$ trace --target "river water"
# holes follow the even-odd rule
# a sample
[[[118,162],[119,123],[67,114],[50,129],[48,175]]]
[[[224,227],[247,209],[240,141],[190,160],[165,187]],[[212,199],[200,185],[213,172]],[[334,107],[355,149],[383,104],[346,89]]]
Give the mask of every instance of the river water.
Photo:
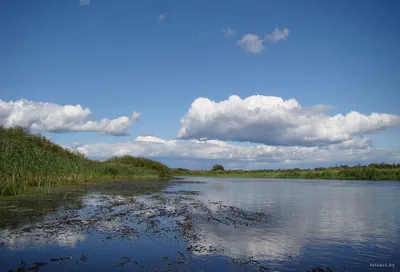
[[[170,182],[130,181],[107,182],[73,187],[62,187],[49,191],[38,191],[28,196],[0,199],[0,271],[283,271],[311,271],[318,268],[327,271],[400,271],[400,182],[376,181],[339,181],[186,177],[175,179]]]

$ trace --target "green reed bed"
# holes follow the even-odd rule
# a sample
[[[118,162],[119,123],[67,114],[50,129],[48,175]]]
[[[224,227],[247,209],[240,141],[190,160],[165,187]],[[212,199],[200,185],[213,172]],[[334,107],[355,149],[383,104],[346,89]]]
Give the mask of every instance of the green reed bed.
[[[129,156],[125,156],[121,158],[114,157],[104,162],[90,160],[81,154],[71,151],[53,143],[44,137],[32,134],[27,130],[19,127],[6,129],[0,126],[0,195],[16,195],[22,193],[29,187],[51,186],[56,184],[67,183],[77,183],[91,180],[108,179],[149,178],[169,177],[169,168],[161,163],[142,158],[136,158]]]

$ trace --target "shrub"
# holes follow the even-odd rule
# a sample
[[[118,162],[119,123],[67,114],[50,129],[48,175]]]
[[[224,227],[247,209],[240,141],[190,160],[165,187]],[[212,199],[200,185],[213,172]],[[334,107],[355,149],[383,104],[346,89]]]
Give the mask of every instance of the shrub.
[[[219,164],[215,164],[212,168],[211,171],[224,171],[224,167],[223,166]]]

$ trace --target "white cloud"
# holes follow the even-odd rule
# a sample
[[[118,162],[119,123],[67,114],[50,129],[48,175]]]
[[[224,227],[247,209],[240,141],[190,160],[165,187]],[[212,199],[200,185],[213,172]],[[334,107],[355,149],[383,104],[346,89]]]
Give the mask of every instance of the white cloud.
[[[223,161],[224,165],[233,168],[283,168],[292,167],[296,165],[314,165],[343,163],[376,162],[394,162],[399,160],[400,156],[400,150],[379,149],[372,147],[369,140],[356,138],[337,144],[327,146],[313,147],[291,147],[259,145],[257,146],[239,146],[216,140],[204,140],[206,141],[192,140],[185,141],[179,140],[165,140],[152,136],[139,136],[135,140],[126,142],[116,143],[94,143],[82,145],[76,149],[89,157],[96,158],[107,158],[113,156],[118,156],[127,155],[180,160],[196,161],[206,160],[211,162],[216,160]]]
[[[129,135],[128,128],[139,118],[140,113],[134,112],[130,117],[126,116],[122,116],[114,119],[109,119],[105,118],[100,121],[92,121],[88,119],[92,113],[89,108],[84,108],[80,105],[60,105],[52,103],[35,102],[22,99],[22,100],[6,102],[0,99],[0,125],[7,127],[20,126],[28,128],[36,131],[47,132],[54,132],[58,133],[76,131],[98,132],[105,134],[119,136],[124,136]]]
[[[237,43],[237,44],[241,46],[248,52],[255,54],[257,54],[261,52],[265,49],[265,47],[263,43],[267,40],[275,43],[281,40],[286,40],[289,34],[289,30],[286,28],[282,30],[275,28],[272,34],[266,34],[263,40],[260,36],[250,33],[243,36],[242,37]],[[226,36],[230,36],[232,35],[228,35],[230,29],[225,30],[221,30],[225,33]],[[233,34],[235,33],[234,31]]]
[[[160,20],[158,21],[162,21],[166,19],[168,14],[169,13],[162,13],[164,14],[160,14],[156,17]]]
[[[285,28],[281,30],[278,29],[280,28],[275,28],[272,34],[266,34],[265,36],[265,40],[268,40],[275,43],[281,40],[286,40],[289,34],[289,32],[288,28]]]
[[[64,229],[56,232],[51,236],[46,232],[46,228],[39,229],[39,228],[33,229],[34,235],[30,232],[21,232],[17,230],[7,230],[9,229],[2,230],[0,237],[3,241],[7,241],[7,247],[13,250],[17,250],[24,246],[32,246],[47,245],[50,243],[54,243],[60,246],[65,247],[75,248],[78,243],[86,240],[86,237],[82,230],[68,229]]]
[[[81,144],[78,142],[73,142],[72,145],[73,148],[76,148],[80,146]]]
[[[366,115],[353,111],[345,115],[339,114],[330,116],[323,113],[331,106],[320,105],[309,108],[302,108],[298,101],[294,99],[284,100],[279,97],[257,95],[242,99],[238,96],[232,94],[227,101],[215,102],[205,98],[199,98],[194,101],[186,114],[181,120],[181,127],[178,134],[179,139],[216,139],[224,141],[235,141],[259,143],[271,145],[296,146],[319,146],[347,142],[362,134],[380,131],[395,127],[400,125],[400,116],[382,113],[374,113]]]
[[[241,46],[247,51],[251,53],[257,54],[264,50],[263,41],[258,35],[254,34],[246,34],[236,43]]]
[[[80,0],[80,5],[82,6],[89,5],[91,2],[91,0]]]
[[[230,28],[225,28],[227,29],[221,29],[221,32],[223,32],[225,36],[232,36],[236,35],[236,31],[235,31]]]

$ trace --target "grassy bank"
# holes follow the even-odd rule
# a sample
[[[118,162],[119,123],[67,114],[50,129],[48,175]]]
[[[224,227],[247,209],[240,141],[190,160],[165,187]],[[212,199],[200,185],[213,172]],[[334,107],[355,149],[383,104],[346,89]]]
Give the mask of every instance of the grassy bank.
[[[57,145],[39,135],[34,135],[25,129],[19,127],[6,129],[0,126],[0,195],[16,195],[22,193],[29,187],[51,186],[64,183],[77,183],[91,180],[145,178],[155,178],[168,177],[170,174],[169,168],[161,163],[143,158],[136,158],[129,156],[119,157],[115,157],[103,162],[90,160],[81,154],[68,150]]]
[[[400,180],[400,164],[395,165],[385,164],[371,164],[367,166],[360,166],[360,165],[352,167],[346,166],[331,167],[327,168],[303,169],[299,169],[269,170],[265,169],[261,170],[251,170],[247,171],[241,170],[190,170],[179,168],[170,170],[173,176],[199,176],[222,177],[262,178],[281,178],[304,179],[328,179],[351,180]]]

